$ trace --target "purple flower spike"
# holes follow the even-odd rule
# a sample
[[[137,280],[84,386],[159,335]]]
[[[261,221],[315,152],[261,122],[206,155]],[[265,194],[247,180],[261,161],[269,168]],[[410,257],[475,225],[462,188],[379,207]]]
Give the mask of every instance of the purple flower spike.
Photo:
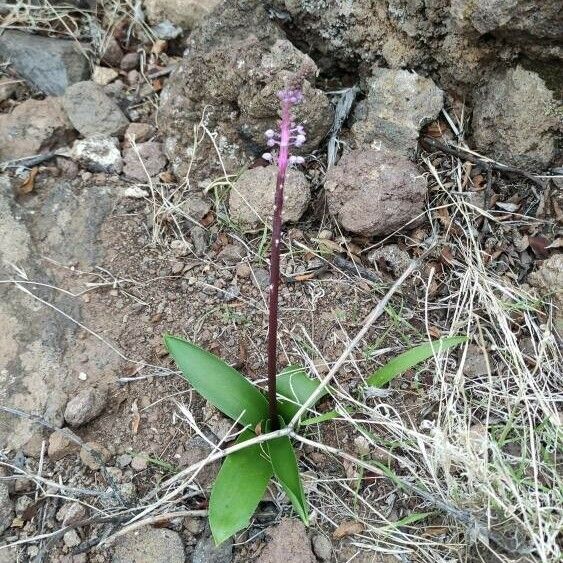
[[[272,430],[278,429],[276,384],[277,362],[278,300],[280,275],[280,248],[282,217],[282,211],[284,200],[284,188],[288,166],[304,163],[304,157],[289,155],[291,146],[300,147],[306,142],[305,131],[302,125],[296,125],[292,111],[294,105],[300,102],[303,98],[301,90],[294,88],[288,88],[277,93],[281,103],[281,120],[279,124],[279,131],[267,130],[265,134],[268,147],[278,146],[278,151],[262,155],[264,159],[277,165],[278,169],[275,195],[272,234],[272,248],[270,262],[268,341],[268,393],[269,415]]]
[[[306,141],[305,130],[302,124],[296,124],[293,119],[292,110],[293,106],[299,103],[303,98],[301,90],[295,89],[286,89],[278,92],[278,97],[281,101],[282,111],[282,118],[279,124],[279,130],[267,129],[264,134],[267,140],[267,146],[271,148],[279,145],[279,150],[271,153],[265,153],[270,155],[269,161],[278,165],[280,172],[283,172],[284,177],[288,166],[296,164],[301,164],[305,161],[301,159],[290,158],[289,153],[290,146],[301,147]]]

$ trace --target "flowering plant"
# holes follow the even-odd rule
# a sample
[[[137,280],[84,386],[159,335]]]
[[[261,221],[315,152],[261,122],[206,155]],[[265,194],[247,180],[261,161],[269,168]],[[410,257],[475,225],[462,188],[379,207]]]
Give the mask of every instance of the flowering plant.
[[[241,374],[212,354],[178,337],[165,336],[166,346],[185,377],[201,395],[243,427],[222,466],[212,489],[209,505],[209,518],[211,530],[216,543],[220,543],[249,524],[250,519],[263,497],[270,480],[274,475],[302,520],[308,523],[308,508],[288,427],[300,413],[300,407],[307,401],[314,402],[313,396],[320,382],[308,378],[303,368],[288,366],[278,376],[277,363],[278,299],[280,275],[280,254],[282,219],[286,174],[289,166],[304,163],[303,157],[289,154],[291,147],[301,147],[306,140],[304,128],[294,122],[293,108],[303,100],[298,78],[293,84],[278,93],[281,106],[279,129],[266,131],[267,144],[271,151],[262,156],[278,168],[274,201],[270,266],[268,339],[267,367],[268,379],[267,397]],[[320,399],[324,393],[319,390],[315,399]]]

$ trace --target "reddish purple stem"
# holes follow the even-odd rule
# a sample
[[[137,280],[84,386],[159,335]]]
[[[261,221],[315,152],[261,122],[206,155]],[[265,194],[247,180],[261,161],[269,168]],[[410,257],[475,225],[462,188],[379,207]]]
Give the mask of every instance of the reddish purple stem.
[[[272,236],[272,248],[270,262],[269,309],[269,317],[267,351],[268,391],[269,417],[272,431],[279,428],[276,391],[277,359],[278,304],[280,273],[280,254],[282,214],[284,199],[284,188],[289,159],[289,151],[292,121],[291,110],[292,103],[287,99],[282,99],[282,116],[280,130],[279,152],[277,161],[278,167],[274,205]]]

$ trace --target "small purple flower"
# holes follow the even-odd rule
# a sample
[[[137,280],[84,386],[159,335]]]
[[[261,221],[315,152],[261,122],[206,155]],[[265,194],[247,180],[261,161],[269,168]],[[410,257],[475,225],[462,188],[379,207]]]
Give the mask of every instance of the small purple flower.
[[[279,124],[279,130],[275,131],[271,129],[265,130],[266,143],[268,147],[272,148],[278,146],[278,150],[263,154],[264,159],[277,165],[284,175],[287,166],[304,163],[303,157],[290,157],[289,150],[291,146],[300,147],[306,142],[305,128],[300,124],[296,125],[292,117],[292,110],[293,106],[301,102],[303,98],[302,90],[294,89],[286,89],[278,92],[278,98],[280,99],[282,107],[282,118]]]
[[[289,163],[290,165],[295,164],[304,164],[305,161],[304,157],[300,156],[293,156],[293,155],[289,157]]]

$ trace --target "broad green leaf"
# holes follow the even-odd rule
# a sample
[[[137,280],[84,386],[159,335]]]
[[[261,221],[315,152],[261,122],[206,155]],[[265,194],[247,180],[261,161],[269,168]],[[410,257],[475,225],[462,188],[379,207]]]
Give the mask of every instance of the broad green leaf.
[[[299,410],[299,409],[317,388],[320,382],[308,377],[304,369],[297,366],[290,365],[283,370],[277,377],[276,382],[278,396],[285,397],[278,400],[278,409],[287,424]],[[326,395],[326,390],[319,398]]]
[[[226,415],[244,425],[250,425],[253,430],[259,422],[266,418],[268,413],[267,402],[263,394],[241,374],[216,356],[181,338],[170,336],[165,336],[165,344],[170,354],[186,378],[199,393]]]
[[[307,503],[300,476],[294,449],[288,436],[282,436],[282,437],[270,440],[266,442],[269,455],[274,474],[291,501],[294,508],[304,523],[308,526],[308,512]],[[266,432],[270,431],[270,422],[268,419],[265,424]],[[284,426],[282,417],[280,417],[280,426]]]
[[[435,354],[467,341],[467,337],[461,336],[443,338],[439,340],[422,344],[411,349],[397,356],[380,368],[369,377],[367,381],[368,385],[375,387],[381,387],[409,369],[433,356]]]
[[[209,521],[214,541],[218,545],[242,529],[249,525],[251,517],[263,496],[273,472],[270,461],[265,457],[260,444],[256,444],[231,454],[226,458],[219,472],[211,492],[209,507]],[[256,436],[252,431],[246,430],[239,437],[235,443],[241,443]]]

